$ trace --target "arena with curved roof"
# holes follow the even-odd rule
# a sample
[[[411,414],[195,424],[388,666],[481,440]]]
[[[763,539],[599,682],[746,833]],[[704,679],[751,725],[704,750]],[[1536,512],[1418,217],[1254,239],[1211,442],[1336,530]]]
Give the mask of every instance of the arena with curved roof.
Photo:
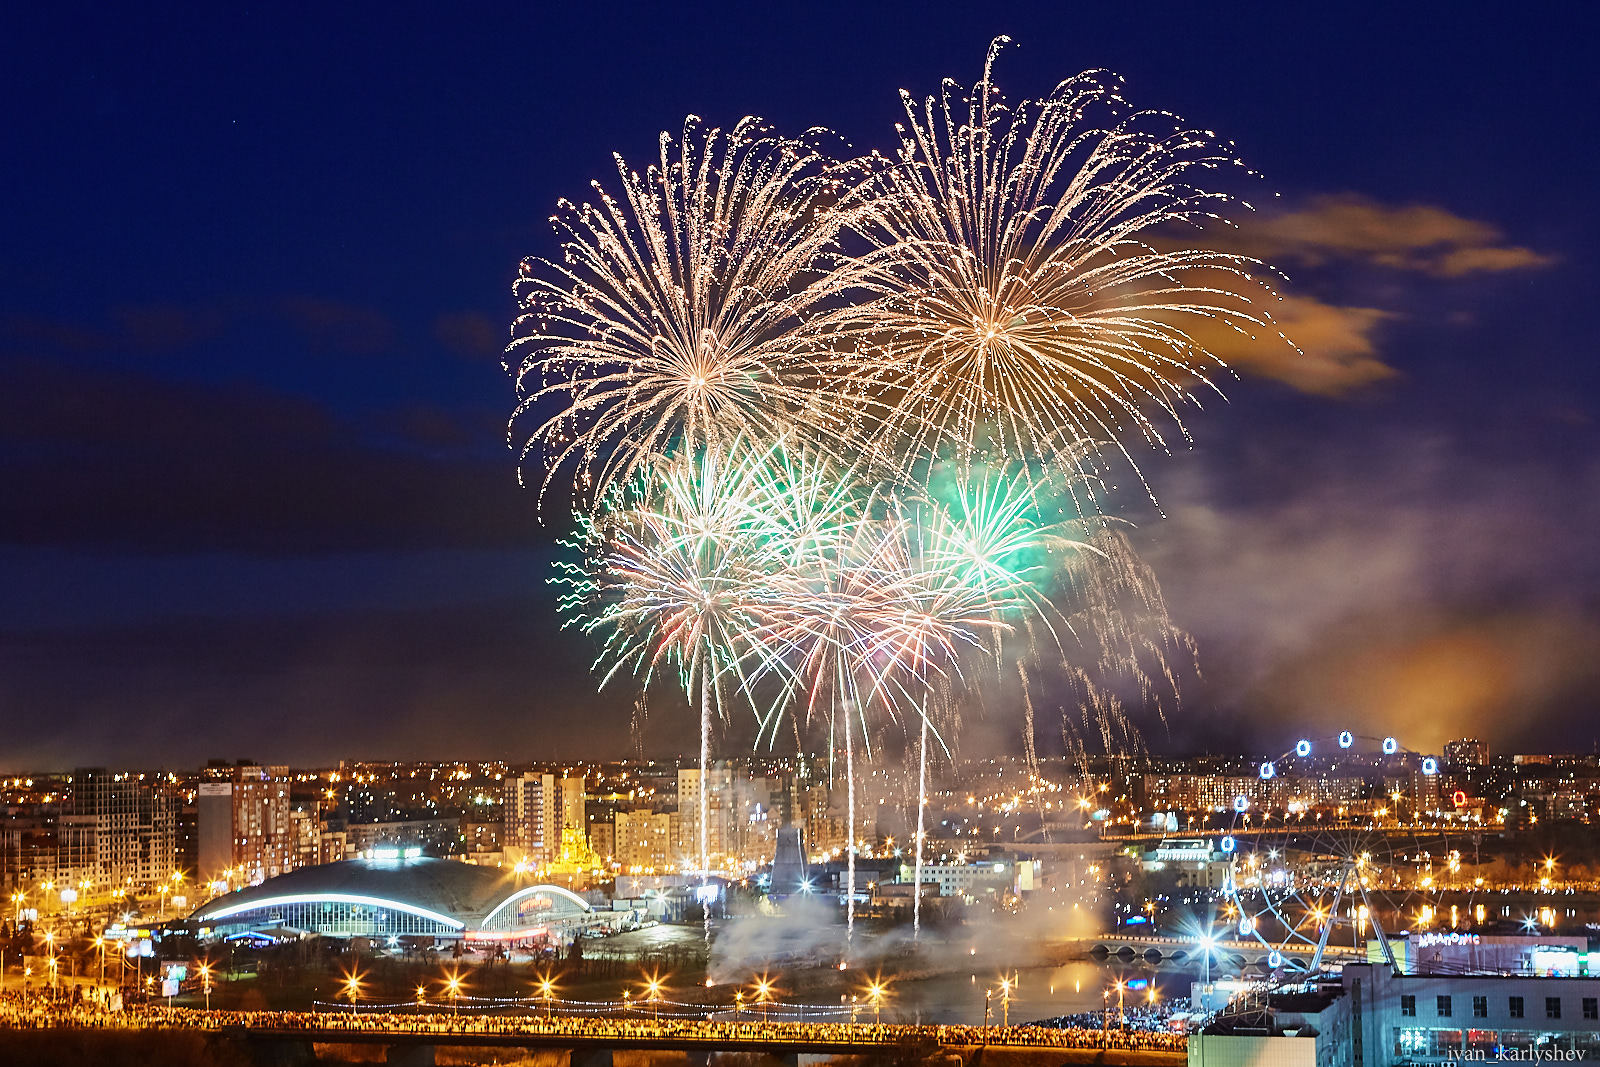
[[[202,936],[223,937],[254,931],[294,930],[322,936],[379,938],[424,937],[467,940],[569,940],[593,920],[592,906],[562,886],[533,884],[501,869],[408,855],[402,858],[364,858],[299,869],[214,899],[192,913],[188,920],[201,928]]]

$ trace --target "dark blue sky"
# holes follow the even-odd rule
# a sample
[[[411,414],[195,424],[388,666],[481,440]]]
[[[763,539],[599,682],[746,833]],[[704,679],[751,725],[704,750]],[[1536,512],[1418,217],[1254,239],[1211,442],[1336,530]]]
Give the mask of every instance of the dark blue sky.
[[[1600,568],[1593,559],[1600,481],[1591,305],[1598,287],[1593,15],[1582,6],[1248,6],[983,4],[518,7],[486,14],[402,6],[10,11],[0,27],[6,134],[0,166],[0,714],[10,726],[1,764],[20,769],[92,761],[188,764],[213,755],[299,760],[392,755],[610,755],[627,738],[630,694],[592,695],[582,642],[554,632],[548,545],[504,441],[512,391],[499,366],[517,260],[555,248],[545,220],[555,201],[609,175],[611,151],[641,159],[690,112],[725,125],[753,112],[788,130],[829,125],[858,148],[890,147],[900,87],[921,94],[977,75],[990,37],[1011,34],[998,79],[1013,96],[1032,95],[1089,66],[1118,70],[1135,105],[1170,109],[1229,138],[1263,177],[1259,223],[1241,236],[1287,271],[1301,361],[1242,356],[1229,401],[1192,418],[1195,449],[1145,463],[1166,519],[1123,499],[1179,622],[1199,639],[1203,672],[1159,748],[1235,737],[1276,753],[1288,720],[1414,732],[1417,748],[1475,729],[1499,745],[1590,747],[1600,653]],[[655,750],[676,748],[665,702],[646,738]]]

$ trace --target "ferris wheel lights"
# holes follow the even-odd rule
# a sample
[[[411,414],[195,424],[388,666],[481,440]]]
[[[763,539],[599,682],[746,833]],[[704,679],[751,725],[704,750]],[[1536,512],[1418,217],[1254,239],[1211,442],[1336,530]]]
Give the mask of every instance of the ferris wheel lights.
[[[1250,805],[1249,798],[1243,795],[1235,796],[1233,804],[1234,810],[1239,813],[1246,812]]]
[[[1349,731],[1344,731],[1339,734],[1338,740],[1339,746],[1346,749],[1350,748],[1353,744],[1354,738],[1353,734]]]
[[[1265,780],[1273,778],[1275,774],[1275,767],[1272,761],[1265,761],[1260,764],[1259,771],[1260,779]]]
[[[1382,750],[1385,755],[1394,755],[1398,750],[1398,743],[1396,738],[1392,737],[1386,737],[1382,744]]]
[[[1235,838],[1231,836],[1226,836],[1222,838],[1220,845],[1221,849],[1224,853],[1234,853],[1236,846]]]
[[[1438,771],[1438,765],[1437,761],[1433,756],[1423,758],[1421,765],[1422,774],[1430,776],[1436,775]]]
[[[1312,750],[1312,745],[1309,739],[1302,739],[1296,743],[1295,751],[1297,755],[1302,757],[1309,756]]]
[[[1279,951],[1275,950],[1269,954],[1268,959],[1269,966],[1275,969],[1283,965],[1283,957]]]

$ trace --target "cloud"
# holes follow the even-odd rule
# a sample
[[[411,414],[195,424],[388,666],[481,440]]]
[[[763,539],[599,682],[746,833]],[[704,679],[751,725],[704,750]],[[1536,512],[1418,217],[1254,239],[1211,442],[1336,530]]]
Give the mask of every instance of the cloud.
[[[165,304],[121,307],[113,314],[121,329],[121,336],[134,346],[147,351],[168,351],[215,339],[223,334],[235,312],[217,306],[193,307]]]
[[[1160,576],[1175,620],[1199,638],[1205,690],[1174,721],[1198,744],[1216,744],[1220,717],[1281,739],[1283,722],[1328,730],[1355,723],[1375,733],[1394,733],[1418,747],[1474,730],[1509,741],[1517,732],[1546,744],[1590,713],[1600,651],[1600,567],[1574,532],[1600,525],[1600,462],[1578,460],[1563,470],[1539,454],[1494,453],[1512,445],[1392,428],[1347,439],[1308,440],[1286,455],[1280,445],[1200,461],[1163,485],[1163,503],[1171,517],[1139,531],[1149,558]]]
[[[363,610],[266,618],[190,618],[135,625],[23,630],[0,622],[0,712],[8,723],[7,756],[16,767],[67,767],[111,760],[127,765],[182,767],[219,755],[316,765],[337,758],[421,759],[493,755],[514,760],[591,756],[602,751],[596,737],[627,737],[627,701],[597,696],[587,668],[588,642],[555,626],[552,598],[537,581],[520,588],[508,581],[512,599],[410,610]],[[677,736],[662,748],[676,750]]]
[[[1267,328],[1246,334],[1212,318],[1184,324],[1189,334],[1209,351],[1240,373],[1279,381],[1303,393],[1335,398],[1395,376],[1397,372],[1380,357],[1375,337],[1382,324],[1396,316],[1377,308],[1337,306],[1305,295],[1289,295],[1272,306],[1276,329]]]
[[[1359,276],[1375,267],[1443,279],[1548,266],[1554,260],[1527,248],[1507,244],[1499,228],[1426,205],[1387,206],[1353,193],[1316,197],[1300,209],[1245,218],[1225,246],[1226,251],[1253,256],[1275,265],[1356,267]],[[1329,295],[1329,287],[1352,280],[1348,269],[1285,285],[1283,297],[1267,305],[1278,329],[1240,331],[1219,320],[1183,325],[1197,341],[1242,374],[1275,380],[1306,394],[1339,398],[1399,374],[1383,354],[1379,341],[1383,326],[1401,315],[1386,308],[1344,303]],[[1230,290],[1239,284],[1233,277],[1200,280]],[[1253,302],[1264,294],[1250,293]]]
[[[314,347],[363,355],[371,355],[389,350],[395,342],[394,325],[376,309],[318,297],[299,296],[284,299],[280,305],[283,315],[302,332]]]
[[[1468,274],[1511,271],[1550,265],[1554,259],[1526,247],[1505,244],[1503,232],[1489,223],[1468,219],[1438,207],[1418,204],[1387,206],[1360,195],[1345,193],[1315,197],[1306,208],[1242,220],[1236,249],[1274,263],[1299,262],[1313,267],[1334,261],[1351,261],[1446,278],[1457,278]]]
[[[509,339],[508,328],[495,324],[485,316],[474,312],[443,313],[434,321],[434,336],[455,354],[473,358],[500,358]]]
[[[316,402],[261,388],[175,384],[140,375],[83,372],[43,362],[0,362],[0,458],[7,466],[7,492],[0,495],[0,539],[19,545],[93,546],[156,552],[215,550],[273,554],[378,548],[505,547],[524,545],[537,534],[534,494],[517,486],[514,458],[494,435],[453,448],[448,416],[433,418],[413,407],[395,420],[410,436],[389,447]]]

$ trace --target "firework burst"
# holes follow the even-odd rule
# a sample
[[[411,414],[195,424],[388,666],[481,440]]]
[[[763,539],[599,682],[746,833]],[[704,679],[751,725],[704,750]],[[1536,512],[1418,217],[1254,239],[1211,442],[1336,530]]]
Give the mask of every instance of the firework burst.
[[[661,135],[658,158],[641,173],[616,156],[620,197],[594,182],[595,203],[562,202],[551,221],[564,236],[561,262],[526,259],[514,290],[522,308],[506,358],[522,398],[512,420],[513,435],[526,426],[521,455],[525,469],[535,453],[543,461],[542,490],[559,470],[571,465],[580,497],[602,498],[608,486],[630,479],[643,465],[663,456],[723,448],[743,433],[772,440],[788,428],[816,429],[818,441],[837,441],[853,419],[836,390],[819,388],[819,372],[839,373],[841,357],[800,341],[801,326],[849,275],[832,246],[848,214],[837,207],[854,168],[829,161],[806,141],[775,136],[751,118],[728,131],[701,132],[692,116],[679,137]]]
[[[1095,71],[1064,81],[1042,100],[1010,107],[991,80],[1002,37],[991,48],[981,81],[968,90],[947,81],[940,95],[918,103],[907,93],[898,161],[883,168],[875,194],[852,223],[876,248],[863,257],[865,298],[837,312],[838,328],[872,346],[879,357],[856,386],[873,397],[887,441],[913,467],[941,453],[1062,467],[1074,475],[1100,466],[1095,458],[1111,443],[1138,469],[1125,441],[1132,436],[1164,449],[1172,428],[1186,437],[1179,407],[1197,400],[1223,365],[1193,336],[1196,323],[1218,321],[1243,332],[1263,328],[1269,320],[1240,291],[1261,288],[1253,259],[1173,243],[1178,231],[1219,220],[1230,199],[1202,182],[1235,159],[1211,134],[1186,128],[1165,113],[1128,111],[1115,79]]]

